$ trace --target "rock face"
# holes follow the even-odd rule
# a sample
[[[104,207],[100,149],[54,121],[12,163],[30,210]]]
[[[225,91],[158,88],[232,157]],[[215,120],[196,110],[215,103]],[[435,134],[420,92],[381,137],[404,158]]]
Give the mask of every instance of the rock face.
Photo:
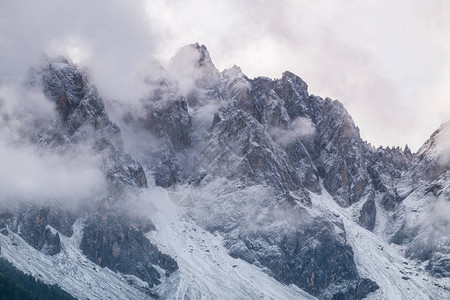
[[[130,226],[130,221],[119,215],[105,212],[101,216],[100,213],[91,216],[86,222],[80,247],[88,258],[102,267],[107,267],[112,270],[134,275],[147,282],[151,288],[160,283],[160,276],[167,276],[178,269],[176,261],[169,256],[161,253],[142,233],[140,230]],[[161,275],[155,267],[160,266],[166,273]]]
[[[48,223],[49,208],[31,208],[23,212],[19,217],[17,221],[17,231],[19,234],[25,241],[38,250],[49,255],[55,255],[61,251],[61,247],[59,235],[58,233],[55,234],[47,227]]]
[[[287,164],[287,154],[275,145],[270,136],[256,120],[243,110],[237,110],[232,112],[226,111],[218,112],[216,121],[209,135],[205,137],[206,142],[200,155],[203,160],[201,164],[201,170],[208,170],[208,174],[219,176],[225,176],[230,179],[235,179],[239,178],[244,184],[247,180],[252,183],[269,183],[278,189],[286,191],[299,189],[300,184],[300,180],[292,167]]]
[[[179,152],[187,149],[191,143],[190,134],[189,130],[191,126],[191,120],[188,112],[187,101],[184,97],[172,99],[163,107],[158,109],[150,109],[145,120],[144,128],[154,133],[164,141],[164,148],[153,154],[157,157],[159,161],[155,173],[155,183],[164,187],[168,187],[176,183],[179,177],[180,166],[182,158],[176,157]]]
[[[341,103],[326,98],[321,104],[323,117],[319,117],[318,127],[318,134],[315,142],[318,155],[317,163],[320,174],[324,179],[324,186],[336,199],[338,203],[344,206],[350,205],[356,202],[370,190],[370,178],[366,168],[365,149],[365,143],[360,139],[359,131],[346,111]]]
[[[376,207],[375,203],[374,196],[372,193],[363,205],[360,212],[359,219],[359,224],[365,228],[371,231],[373,231],[375,227],[376,217]]]
[[[345,234],[338,233],[335,227],[343,224],[335,224],[321,220],[314,220],[299,230],[284,234],[278,239],[266,232],[257,232],[244,238],[244,242],[253,254],[255,261],[248,260],[253,263],[257,262],[270,270],[272,276],[286,284],[294,284],[311,294],[320,298],[329,299],[341,295],[350,299],[361,299],[371,292],[378,289],[378,285],[372,281],[359,276],[353,259],[353,252],[351,248],[345,241]],[[230,254],[240,258],[249,259],[243,254],[232,250]],[[360,291],[358,296],[353,296],[356,289]],[[268,248],[273,248],[268,254]],[[278,251],[274,251],[275,246]]]
[[[368,167],[367,169],[371,177],[374,190],[382,194],[383,195],[382,202],[382,206],[388,211],[394,211],[397,205],[403,200],[404,196],[400,195],[397,190],[397,186],[405,172],[409,170],[413,160],[413,155],[407,145],[404,150],[397,148],[383,148],[381,147],[375,150],[371,149],[368,154],[369,160]]]
[[[448,141],[450,134],[450,121],[440,126],[423,145],[415,156],[411,170],[412,176],[415,183],[422,181],[431,182],[435,180],[444,173],[450,169],[449,149]]]
[[[61,244],[59,232],[67,235],[71,235],[72,231],[71,226],[75,220],[69,213],[63,212],[59,209],[48,206],[26,205],[22,205],[18,207],[3,208],[0,221],[1,233],[7,236],[9,234],[8,229],[17,234],[30,245],[39,251],[48,255],[55,255],[61,252]],[[57,232],[49,227],[56,228],[61,231]]]

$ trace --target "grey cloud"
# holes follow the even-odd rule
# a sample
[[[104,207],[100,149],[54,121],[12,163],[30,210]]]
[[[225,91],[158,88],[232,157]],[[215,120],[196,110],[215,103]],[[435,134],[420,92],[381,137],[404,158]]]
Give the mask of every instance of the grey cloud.
[[[40,120],[44,120],[48,121],[54,119],[56,115],[55,105],[49,101],[46,100],[43,93],[35,90],[25,89],[21,83],[17,82],[0,84],[0,128],[4,131],[8,128],[10,137],[15,133],[21,131],[23,127],[29,127],[33,125],[33,122]]]

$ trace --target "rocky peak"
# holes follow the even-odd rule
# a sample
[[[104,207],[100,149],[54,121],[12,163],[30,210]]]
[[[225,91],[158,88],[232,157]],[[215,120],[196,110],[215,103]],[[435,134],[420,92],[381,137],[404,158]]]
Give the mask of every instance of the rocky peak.
[[[231,68],[225,69],[222,73],[223,76],[227,78],[239,77],[244,76],[240,67],[236,65],[233,65]]]
[[[310,103],[312,118],[316,122],[316,131],[314,149],[308,149],[315,155],[312,155],[319,171],[320,175],[324,179],[323,183],[325,188],[330,192],[341,205],[347,206],[358,201],[364,195],[370,192],[370,179],[366,169],[365,144],[362,140],[359,134],[359,130],[355,125],[351,117],[339,101],[334,101],[328,98],[324,100],[318,97],[310,97]]]
[[[287,81],[293,84],[294,85],[293,87],[297,90],[307,91],[308,90],[308,86],[306,82],[302,80],[299,76],[289,71],[286,71],[282,73],[281,81],[282,80]]]
[[[446,171],[450,169],[450,122],[441,125],[430,137],[418,151],[415,155],[412,168],[413,177],[416,181],[418,180],[433,181]]]
[[[413,153],[412,152],[408,146],[407,143],[404,148],[404,154],[408,156],[412,157]]]
[[[32,88],[42,89],[47,99],[55,103],[60,119],[46,127],[37,129],[34,135],[35,141],[45,147],[52,145],[56,147],[62,147],[62,151],[71,145],[82,143],[87,145],[93,151],[101,154],[104,159],[103,167],[108,181],[115,191],[118,185],[143,187],[147,185],[146,177],[141,166],[123,151],[123,143],[120,128],[108,118],[103,102],[94,85],[90,83],[87,74],[81,71],[68,60],[62,57],[56,59],[46,58],[36,67],[31,70],[29,75],[28,86]]]
[[[233,65],[233,67],[226,69],[222,72],[222,78],[223,76],[225,86],[224,91],[226,93],[225,98],[232,99],[235,97],[235,94],[239,93],[243,90],[250,89],[250,81],[246,75],[242,71],[240,67]]]
[[[417,157],[422,158],[426,156],[430,159],[437,160],[438,163],[442,165],[446,165],[450,162],[449,159],[448,154],[450,151],[450,145],[448,141],[450,136],[450,122],[448,122],[443,124],[437,129],[417,152]]]
[[[199,53],[199,58],[197,63],[199,67],[202,67],[208,65],[213,65],[210,55],[205,45],[199,45],[198,41],[194,44],[190,45],[192,47],[196,49]]]
[[[57,110],[63,119],[67,119],[69,115],[73,112],[80,103],[87,91],[86,84],[83,79],[83,74],[67,59],[63,57],[58,57],[53,59],[49,58],[44,58],[39,67],[31,69],[28,80],[29,85],[33,86],[37,85],[41,86],[46,97],[56,104]]]
[[[299,116],[304,117],[311,117],[308,89],[307,84],[298,76],[286,70],[282,75],[282,79],[276,80],[274,90],[283,102],[284,107],[292,120]]]
[[[206,46],[195,43],[182,47],[169,62],[167,69],[171,76],[175,78],[179,83],[182,93],[189,93],[194,88],[214,88],[220,81],[220,73],[216,68],[212,61]]]

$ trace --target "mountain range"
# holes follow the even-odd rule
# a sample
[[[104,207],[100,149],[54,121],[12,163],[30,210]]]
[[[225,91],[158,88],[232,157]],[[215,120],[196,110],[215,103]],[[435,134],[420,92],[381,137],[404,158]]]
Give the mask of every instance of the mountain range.
[[[278,80],[262,77],[250,79],[236,65],[221,72],[215,66],[206,47],[197,43],[180,48],[165,68],[155,61],[142,82],[146,92],[142,98],[123,101],[102,98],[86,70],[63,57],[44,58],[29,70],[22,88],[44,95],[37,106],[51,105],[53,113],[45,117],[38,113],[25,116],[0,105],[1,125],[16,134],[5,147],[19,153],[25,148],[45,164],[57,157],[74,177],[62,182],[55,173],[50,189],[70,188],[70,194],[40,197],[16,195],[12,192],[0,198],[0,237],[1,255],[21,270],[48,284],[55,284],[78,299],[432,299],[450,299],[450,123],[442,124],[415,154],[407,147],[375,147],[362,139],[358,128],[341,102],[309,94],[307,83],[298,76],[286,70]],[[74,172],[86,162],[92,172]]]

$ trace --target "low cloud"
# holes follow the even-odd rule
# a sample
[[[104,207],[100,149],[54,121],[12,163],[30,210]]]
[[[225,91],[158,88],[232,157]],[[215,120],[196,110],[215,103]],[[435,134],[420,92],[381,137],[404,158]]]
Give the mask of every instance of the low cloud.
[[[432,219],[433,221],[440,220],[445,220],[450,223],[450,202],[442,197],[439,197],[434,204],[434,207]],[[447,228],[449,224],[447,222]]]
[[[293,121],[288,128],[284,128],[276,127],[271,129],[270,133],[272,137],[277,142],[284,146],[286,146],[291,143],[306,136],[314,133],[314,126],[311,120],[307,118],[299,117]]]
[[[189,46],[185,46],[177,52],[175,56],[171,60],[168,65],[167,69],[170,75],[178,82],[180,90],[182,94],[187,95],[195,86],[196,81],[200,79],[203,75],[203,69],[198,66],[198,62],[200,59],[200,52],[194,47]]]
[[[39,121],[48,121],[56,118],[55,104],[45,99],[43,93],[35,89],[25,89],[21,82],[13,81],[9,82],[0,83],[0,126],[2,131],[6,131],[6,127],[10,130],[10,135],[19,131],[21,127],[32,126],[33,123]]]
[[[89,147],[81,144],[62,149],[52,149],[47,146],[40,146],[31,142],[30,138],[38,133],[46,135],[45,128],[52,127],[58,118],[54,103],[46,99],[41,91],[29,89],[16,82],[0,84],[0,204],[23,203],[43,204],[49,202],[56,202],[61,203],[70,208],[75,208],[86,201],[92,201],[93,198],[102,196],[106,190],[106,181],[100,166],[101,161],[99,157],[93,154]]]
[[[138,100],[145,91],[142,75],[151,61],[157,44],[152,25],[146,14],[144,1],[125,2],[117,0],[110,1],[102,0],[93,2],[85,0],[71,2],[54,0],[44,1],[3,1],[0,5],[0,59],[2,66],[0,73],[0,80],[6,78],[20,78],[30,66],[34,64],[42,53],[52,56],[61,55],[68,57],[76,64],[86,66],[101,95],[108,99],[117,99],[125,102]]]
[[[167,67],[168,72],[172,78],[176,79],[179,85],[180,91],[183,95],[187,95],[194,87],[201,87],[208,88],[214,86],[220,79],[220,75],[213,63],[205,47],[198,44],[191,44],[181,48],[170,61]]]
[[[13,145],[5,143],[4,136],[1,136],[0,149],[0,188],[0,202],[22,202],[33,203],[62,202],[71,207],[75,207],[83,201],[89,201],[104,194],[106,183],[100,168],[98,159],[86,150],[82,151],[78,150],[62,154],[58,154],[48,150],[39,150],[30,145]]]

